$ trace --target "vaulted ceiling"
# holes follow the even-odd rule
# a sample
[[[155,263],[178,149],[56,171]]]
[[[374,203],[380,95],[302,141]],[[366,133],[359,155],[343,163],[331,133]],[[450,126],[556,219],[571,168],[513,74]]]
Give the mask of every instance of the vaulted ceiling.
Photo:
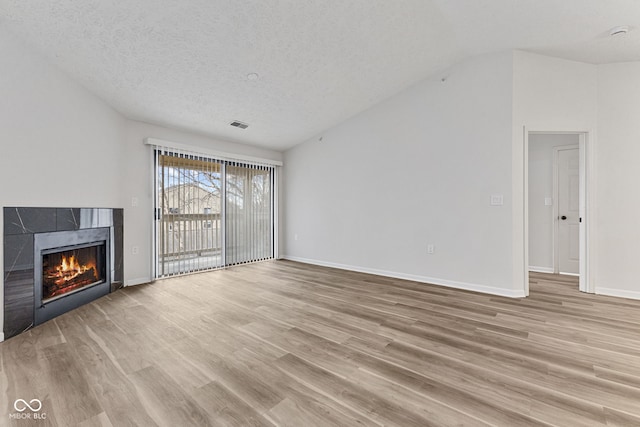
[[[521,49],[583,62],[602,63],[640,60],[640,0],[137,0],[122,1],[110,0],[0,0],[0,24],[20,37],[71,76],[129,118],[205,134],[217,138],[282,150],[308,139],[409,86],[469,56],[508,49]],[[610,28],[621,25],[628,25],[632,31],[623,36],[609,37]],[[245,130],[228,125],[235,119],[250,124]],[[255,72],[257,79],[247,78]]]

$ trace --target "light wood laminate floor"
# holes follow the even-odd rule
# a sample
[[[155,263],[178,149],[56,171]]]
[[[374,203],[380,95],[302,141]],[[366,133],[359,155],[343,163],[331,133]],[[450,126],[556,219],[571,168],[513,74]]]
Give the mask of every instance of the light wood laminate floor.
[[[177,426],[272,425],[293,426],[354,425],[440,426],[469,425],[528,426],[545,425],[570,426],[627,425],[640,426],[640,302],[578,293],[576,279],[540,274],[531,275],[531,297],[524,299],[512,299],[283,261],[254,264],[126,288],[37,327],[0,344],[0,425],[117,426]],[[40,399],[45,420],[10,420],[15,399]]]

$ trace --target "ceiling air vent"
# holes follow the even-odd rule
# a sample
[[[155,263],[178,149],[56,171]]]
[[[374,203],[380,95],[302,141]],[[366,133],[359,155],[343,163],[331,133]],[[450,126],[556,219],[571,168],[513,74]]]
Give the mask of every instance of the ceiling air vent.
[[[230,125],[241,129],[245,129],[248,128],[249,125],[239,121],[234,121],[230,123]]]

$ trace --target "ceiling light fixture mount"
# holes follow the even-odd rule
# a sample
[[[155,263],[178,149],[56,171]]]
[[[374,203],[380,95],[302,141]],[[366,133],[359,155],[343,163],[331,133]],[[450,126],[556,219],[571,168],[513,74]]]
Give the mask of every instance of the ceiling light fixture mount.
[[[253,81],[258,80],[259,76],[257,73],[251,73],[247,75],[247,79]]]
[[[623,35],[628,33],[630,29],[628,26],[617,26],[613,28],[609,31],[609,35],[612,36],[616,36]]]

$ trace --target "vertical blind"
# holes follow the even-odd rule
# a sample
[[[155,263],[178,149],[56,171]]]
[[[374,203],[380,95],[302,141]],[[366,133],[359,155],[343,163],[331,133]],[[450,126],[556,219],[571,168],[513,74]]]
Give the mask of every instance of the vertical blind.
[[[163,277],[219,268],[226,266],[274,258],[274,166],[254,165],[210,158],[158,148],[155,152],[156,172],[156,277]]]
[[[226,164],[226,213],[225,218],[226,234],[226,265],[248,262],[273,258],[272,175],[271,168],[262,166],[250,166],[234,163]]]

